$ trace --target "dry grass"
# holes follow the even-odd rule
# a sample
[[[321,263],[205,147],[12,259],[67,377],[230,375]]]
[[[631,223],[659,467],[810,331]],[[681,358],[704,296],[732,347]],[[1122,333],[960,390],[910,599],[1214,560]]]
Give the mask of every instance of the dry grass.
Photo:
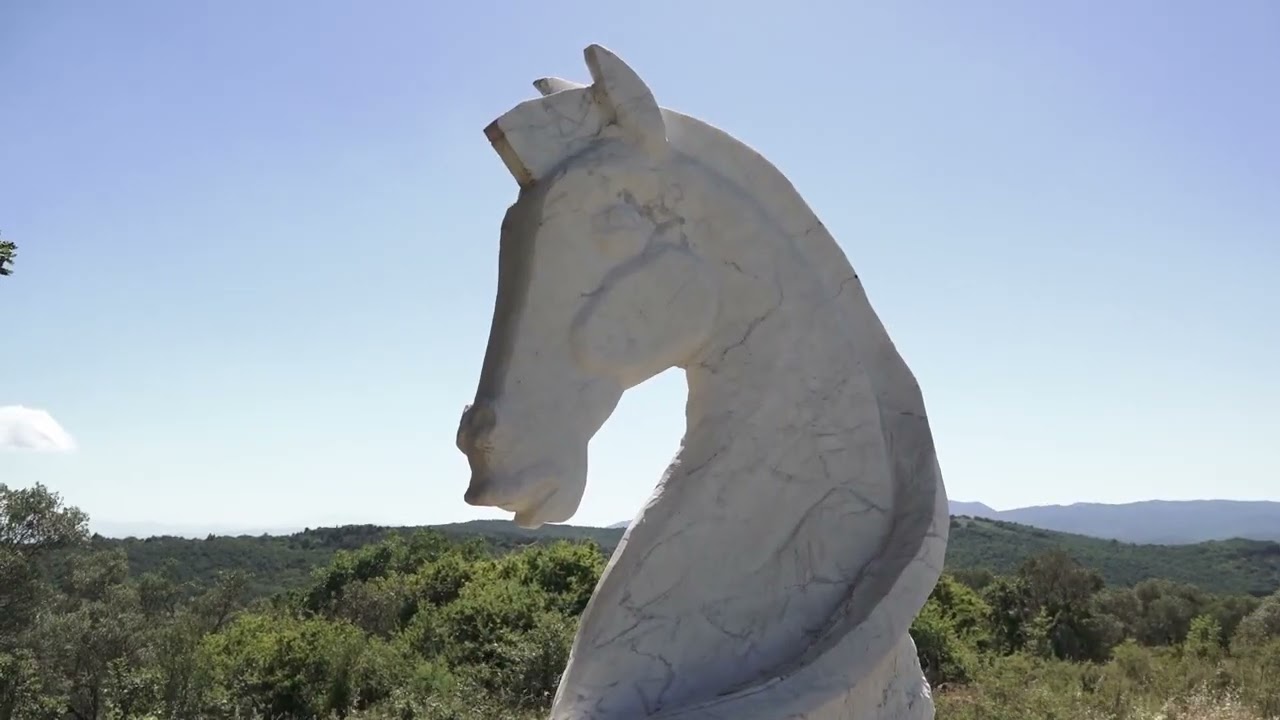
[[[1230,693],[1216,695],[1202,691],[1168,703],[1157,712],[1139,716],[1138,720],[1275,720],[1275,718],[1265,718],[1252,708],[1245,704],[1236,696]]]
[[[1109,665],[1093,665],[1020,657],[995,658],[983,665],[972,683],[962,687],[940,688],[936,694],[937,720],[1280,720],[1280,677],[1270,656],[1241,659],[1196,659],[1173,652],[1127,647]]]

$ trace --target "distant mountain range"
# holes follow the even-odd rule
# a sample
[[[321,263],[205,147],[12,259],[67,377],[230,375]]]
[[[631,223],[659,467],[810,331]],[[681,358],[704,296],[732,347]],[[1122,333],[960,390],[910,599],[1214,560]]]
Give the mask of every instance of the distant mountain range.
[[[998,511],[981,502],[952,501],[949,506],[952,516],[966,516],[1006,521],[1056,531],[1136,543],[1161,544],[1186,544],[1235,538],[1280,541],[1280,502],[1212,500],[1172,501],[1154,500],[1122,504],[1078,503],[1069,505],[1032,506]]]

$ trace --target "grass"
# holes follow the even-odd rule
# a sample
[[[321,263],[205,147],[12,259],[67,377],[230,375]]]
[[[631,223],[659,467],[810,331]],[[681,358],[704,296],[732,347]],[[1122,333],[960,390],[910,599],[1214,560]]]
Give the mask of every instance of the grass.
[[[938,720],[1187,720],[1280,720],[1280,662],[1274,645],[1269,655],[1246,658],[1202,659],[1185,657],[1173,649],[1154,650],[1128,645],[1118,648],[1112,661],[1104,665],[1045,660],[1019,655],[987,659],[972,682],[961,687],[939,688],[935,695]]]

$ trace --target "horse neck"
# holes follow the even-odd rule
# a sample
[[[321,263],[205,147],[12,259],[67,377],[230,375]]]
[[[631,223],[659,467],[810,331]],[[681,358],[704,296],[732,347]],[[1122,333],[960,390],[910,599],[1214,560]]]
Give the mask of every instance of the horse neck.
[[[851,410],[839,399],[848,388],[850,352],[838,310],[816,297],[804,283],[794,283],[797,291],[791,292],[781,283],[773,296],[751,291],[722,299],[721,321],[712,339],[696,359],[685,367],[689,393],[686,408],[686,432],[681,453],[683,463],[699,454],[759,440],[779,446],[788,444],[793,437],[814,431],[813,426],[800,420],[832,419]]]
[[[887,531],[892,488],[855,488],[850,482],[859,471],[887,477],[874,386],[852,358],[850,302],[822,274],[801,243],[784,231],[747,197],[711,183],[694,183],[718,194],[700,205],[718,209],[705,225],[707,236],[693,239],[700,255],[718,269],[721,291],[719,320],[705,348],[685,366],[689,387],[686,434],[678,457],[623,539],[583,617],[553,717],[574,717],[572,708],[602,701],[622,713],[683,704],[741,687],[795,660],[810,646],[807,638],[829,625],[859,568],[866,566]],[[612,690],[618,676],[629,678],[637,693]]]
[[[693,226],[705,228],[703,236],[691,239],[703,259],[717,269],[720,291],[718,321],[702,350],[684,364],[689,387],[685,449],[708,435],[732,433],[747,423],[770,433],[774,442],[782,442],[787,435],[807,432],[807,427],[790,425],[799,405],[820,397],[813,409],[839,413],[846,409],[836,399],[848,385],[853,354],[851,327],[857,309],[843,293],[852,270],[838,275],[840,283],[832,283],[830,252],[844,259],[833,240],[792,233],[788,223],[777,222],[777,210],[715,173],[715,169],[699,159],[682,168],[682,174],[701,176],[684,184],[686,194],[695,198],[695,206],[711,210]],[[821,225],[806,206],[791,209],[803,217],[789,225],[810,228]]]

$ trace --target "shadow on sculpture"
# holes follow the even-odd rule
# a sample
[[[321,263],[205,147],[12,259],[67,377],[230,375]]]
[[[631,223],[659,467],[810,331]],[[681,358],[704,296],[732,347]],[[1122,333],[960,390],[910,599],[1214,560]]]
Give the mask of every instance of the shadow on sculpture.
[[[677,457],[623,537],[585,611],[553,707],[552,720],[732,720],[933,718],[933,705],[908,629],[940,575],[948,527],[947,501],[919,386],[885,331],[843,252],[784,176],[748,146],[702,121],[659,107],[643,80],[607,49],[591,45],[585,53],[593,82],[589,87],[551,77],[534,83],[544,96],[522,103],[490,125],[485,133],[520,186],[519,200],[506,213],[501,232],[499,283],[491,331],[475,401],[463,413],[456,440],[473,470],[465,501],[506,509],[526,528],[570,519],[585,491],[589,441],[612,413],[623,392],[674,366],[687,371],[686,434]]]

